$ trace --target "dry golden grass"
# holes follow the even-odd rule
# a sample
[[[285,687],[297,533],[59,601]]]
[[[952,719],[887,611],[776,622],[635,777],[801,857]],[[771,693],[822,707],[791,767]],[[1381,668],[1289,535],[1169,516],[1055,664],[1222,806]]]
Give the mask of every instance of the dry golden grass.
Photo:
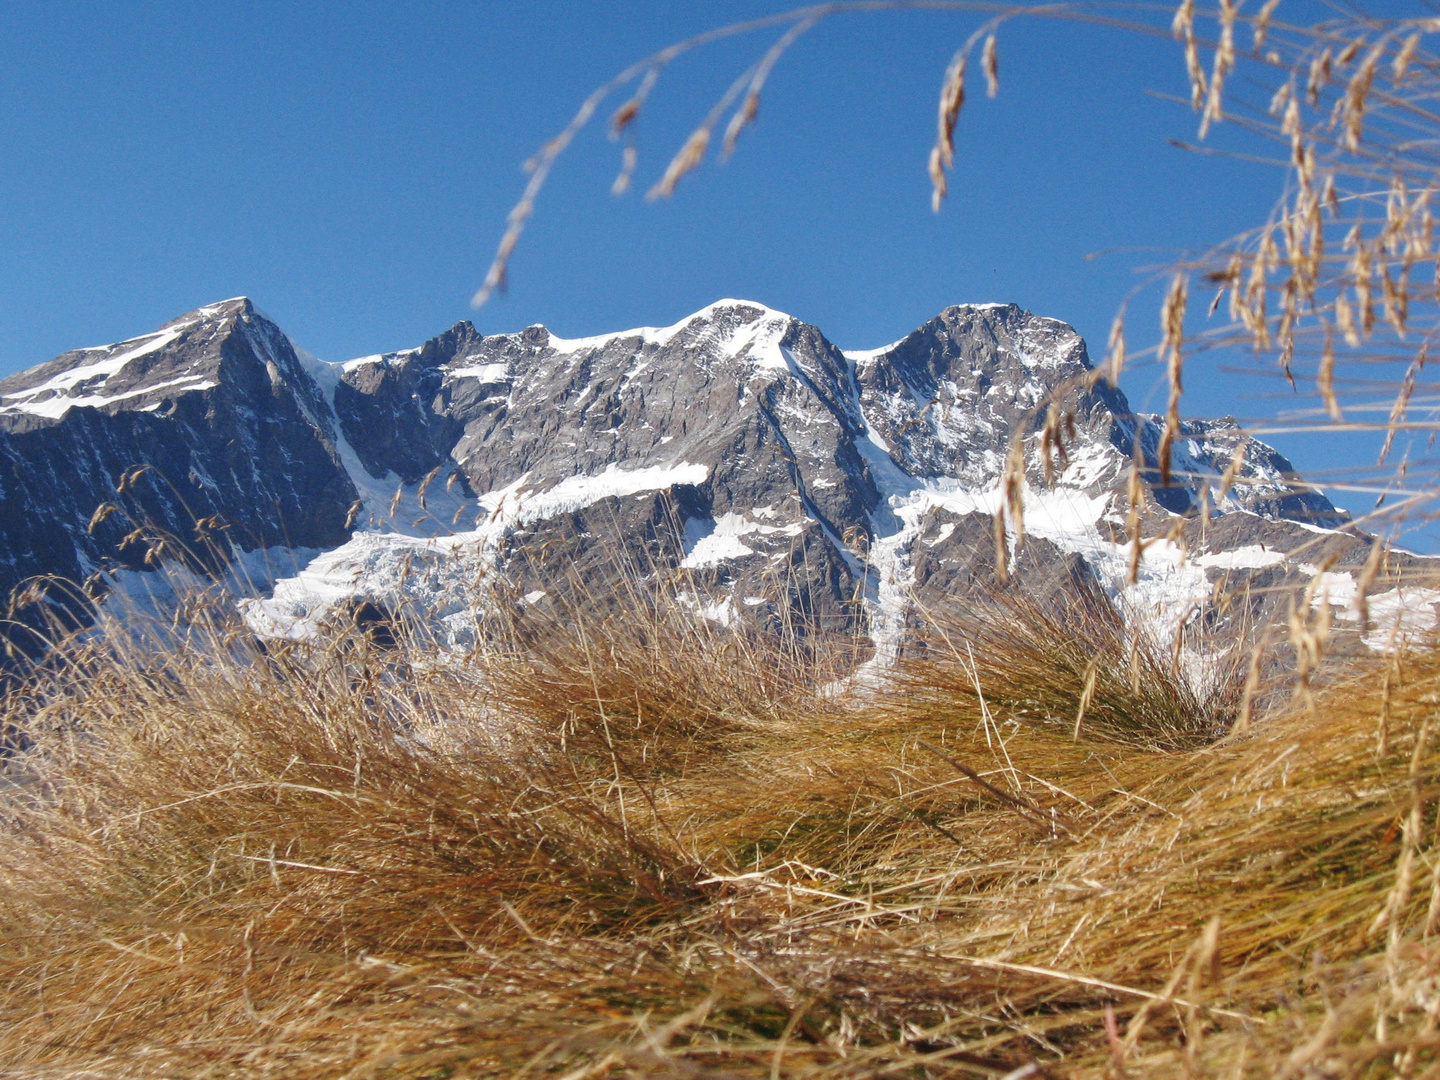
[[[1237,736],[1178,722],[1231,700],[1179,694],[1156,657],[1137,692],[1125,667],[1095,679],[1090,719],[1073,730],[1086,672],[1058,676],[991,623],[949,627],[925,659],[847,695],[819,693],[795,661],[734,638],[699,648],[682,618],[557,630],[543,651],[496,648],[448,663],[431,651],[382,651],[353,635],[324,648],[260,654],[221,622],[160,657],[116,640],[70,644],[5,707],[35,744],[9,762],[0,900],[0,1070],[14,1077],[906,1076],[979,1075],[1420,1075],[1437,1068],[1438,786],[1440,654],[1426,649],[1370,663]],[[1063,658],[1103,632],[1073,616],[1041,628]]]

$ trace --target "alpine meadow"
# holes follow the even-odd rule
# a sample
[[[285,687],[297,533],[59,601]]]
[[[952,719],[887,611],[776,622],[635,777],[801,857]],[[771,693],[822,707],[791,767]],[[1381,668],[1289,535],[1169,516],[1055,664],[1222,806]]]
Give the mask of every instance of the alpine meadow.
[[[855,18],[927,17],[959,47],[936,81],[934,143],[914,155],[936,213],[954,210],[969,119],[1008,91],[1007,40],[1023,24],[1161,43],[1189,85],[1180,153],[1260,167],[1272,211],[1247,231],[1147,269],[1095,355],[1072,323],[1007,302],[950,304],[890,345],[842,350],[821,326],[753,299],[718,299],[671,324],[565,337],[540,324],[496,334],[463,320],[414,347],[330,363],[308,353],[246,296],[205,303],[136,338],[75,350],[0,379],[0,828],[0,1076],[22,1078],[814,1078],[1440,1078],[1440,559],[1419,536],[1440,507],[1440,401],[1427,350],[1440,331],[1440,57],[1433,6],[1222,0],[1218,4],[837,0],[714,27],[638,60],[598,87],[536,152],[473,304],[482,311],[545,267],[523,259],[588,128],[606,126],[620,153],[613,194],[642,193],[660,215],[719,158],[742,158],[776,81],[812,34]],[[730,46],[753,50],[647,182],[647,120],[693,60]],[[1221,368],[1236,387],[1282,387],[1285,404],[1263,421],[1189,412],[1186,385]],[[1366,447],[1323,484],[1285,438]],[[1151,413],[1128,381],[1146,369],[1164,389]]]

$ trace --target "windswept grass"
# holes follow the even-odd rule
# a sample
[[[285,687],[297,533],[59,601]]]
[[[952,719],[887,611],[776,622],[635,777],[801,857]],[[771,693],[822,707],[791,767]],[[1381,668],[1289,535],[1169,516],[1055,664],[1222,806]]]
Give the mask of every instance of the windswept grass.
[[[940,713],[962,707],[982,727],[1001,717],[1024,723],[1156,751],[1192,748],[1212,742],[1230,729],[1243,709],[1247,661],[1243,645],[1203,639],[1205,631],[1161,634],[1137,612],[1129,623],[1095,583],[1082,581],[1040,603],[1020,591],[996,591],[991,599],[926,617],[932,644],[917,658],[904,661],[890,677],[907,710],[924,700]]]
[[[118,638],[73,643],[6,705],[34,745],[9,761],[0,903],[0,1066],[6,1076],[669,1076],[1216,1075],[1419,1075],[1435,1067],[1440,863],[1434,841],[1440,656],[1426,649],[1372,662],[1298,706],[1225,736],[1226,700],[1181,691],[1164,657],[1144,661],[1136,694],[1126,659],[1093,681],[1089,721],[1073,723],[1088,677],[1077,661],[1102,631],[1074,614],[1038,626],[1064,663],[1039,665],[1012,608],[966,630],[950,626],[925,661],[901,669],[892,683],[837,696],[824,672],[739,639],[697,651],[689,618],[540,634],[544,649],[495,647],[453,664],[401,641],[382,651],[357,630],[322,648],[261,652],[218,620],[159,658]]]

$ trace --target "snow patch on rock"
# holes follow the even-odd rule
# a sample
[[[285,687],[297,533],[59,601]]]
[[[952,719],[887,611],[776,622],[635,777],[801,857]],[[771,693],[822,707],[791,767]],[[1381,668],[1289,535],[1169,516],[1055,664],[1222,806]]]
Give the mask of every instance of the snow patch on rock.
[[[707,466],[683,463],[624,471],[612,464],[598,475],[573,477],[542,491],[526,489],[524,477],[473,502],[478,520],[470,530],[445,534],[424,531],[402,532],[392,525],[383,531],[358,531],[348,542],[311,560],[300,572],[276,582],[271,597],[246,600],[241,607],[247,623],[260,636],[304,640],[313,637],[335,609],[357,598],[382,598],[390,610],[410,609],[442,628],[445,643],[463,646],[471,641],[477,601],[476,585],[493,567],[498,544],[514,529],[568,512],[575,512],[604,499],[705,482]]]
[[[1287,558],[1286,553],[1267,548],[1259,544],[1241,546],[1229,551],[1209,553],[1193,557],[1193,562],[1198,566],[1225,570],[1232,569],[1260,569],[1283,562]]]

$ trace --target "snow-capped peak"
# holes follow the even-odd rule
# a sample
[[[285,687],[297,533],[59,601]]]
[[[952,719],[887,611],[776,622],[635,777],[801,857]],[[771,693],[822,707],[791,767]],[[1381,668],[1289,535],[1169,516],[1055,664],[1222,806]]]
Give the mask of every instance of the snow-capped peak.
[[[667,327],[644,327],[575,339],[563,339],[547,331],[549,348],[558,353],[570,353],[603,348],[614,342],[638,339],[641,344],[657,347],[665,347],[688,329],[702,329],[695,324],[712,324],[721,313],[735,313],[740,324],[763,323],[767,325],[794,322],[793,317],[755,302],[733,299],[724,299],[711,304]]]

